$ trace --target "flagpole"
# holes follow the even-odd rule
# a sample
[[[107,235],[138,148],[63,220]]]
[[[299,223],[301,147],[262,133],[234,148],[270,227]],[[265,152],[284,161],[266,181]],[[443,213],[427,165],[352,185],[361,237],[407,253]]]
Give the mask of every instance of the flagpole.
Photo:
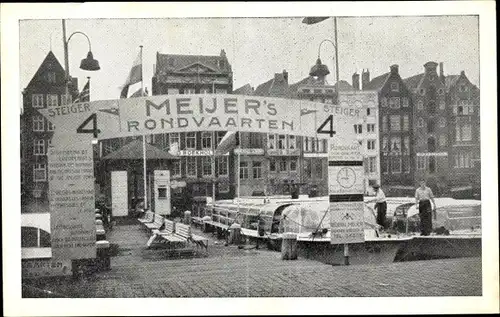
[[[147,170],[146,149],[146,143],[145,136],[144,133],[142,137],[143,145],[143,177],[144,197],[144,205],[145,209],[148,209],[147,185]],[[144,46],[140,45],[141,65],[141,89],[143,92],[143,70],[142,53],[143,47]]]
[[[212,200],[214,204],[215,202],[215,188],[216,188],[215,184],[216,180],[215,163],[215,154],[216,146],[215,148],[216,137],[216,133],[214,130],[212,133],[212,170],[213,174],[212,187]]]

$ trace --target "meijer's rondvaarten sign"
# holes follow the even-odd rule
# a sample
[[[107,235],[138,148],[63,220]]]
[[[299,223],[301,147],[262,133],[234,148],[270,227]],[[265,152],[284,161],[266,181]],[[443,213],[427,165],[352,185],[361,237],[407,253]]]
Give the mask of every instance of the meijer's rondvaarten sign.
[[[53,257],[74,259],[95,257],[94,188],[92,147],[91,140],[139,135],[191,131],[236,131],[287,134],[323,138],[329,138],[332,145],[337,146],[357,143],[353,126],[363,121],[362,105],[343,102],[339,105],[327,104],[300,100],[221,94],[212,95],[168,95],[112,100],[105,100],[54,107],[38,110],[56,126],[52,142],[53,147],[49,152],[49,183]]]

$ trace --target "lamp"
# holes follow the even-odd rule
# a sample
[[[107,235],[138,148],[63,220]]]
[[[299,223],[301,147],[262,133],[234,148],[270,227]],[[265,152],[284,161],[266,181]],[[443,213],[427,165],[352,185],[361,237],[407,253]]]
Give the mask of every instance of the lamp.
[[[327,66],[328,65],[322,64],[322,63],[320,58],[318,56],[318,58],[315,65],[312,67],[309,73],[309,75],[314,77],[323,78],[327,75],[331,73],[330,72]]]
[[[91,51],[89,51],[87,55],[87,58],[81,60],[80,68],[83,70],[90,71],[95,71],[100,70],[100,68],[98,60],[94,59]]]

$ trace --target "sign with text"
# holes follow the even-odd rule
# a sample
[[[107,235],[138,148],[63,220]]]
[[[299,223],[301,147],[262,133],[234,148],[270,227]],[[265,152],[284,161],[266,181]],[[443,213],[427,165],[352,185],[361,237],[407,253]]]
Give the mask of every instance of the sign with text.
[[[364,242],[364,202],[336,202],[334,203],[330,203],[330,217],[331,239],[331,244],[356,243],[360,243]]]
[[[329,193],[330,195],[359,194],[364,192],[364,171],[363,166],[343,166],[329,165],[333,163],[329,161],[328,172],[328,181]]]
[[[22,278],[38,278],[60,276],[68,276],[72,274],[72,268],[70,260],[56,260],[49,258],[44,259],[22,259]]]

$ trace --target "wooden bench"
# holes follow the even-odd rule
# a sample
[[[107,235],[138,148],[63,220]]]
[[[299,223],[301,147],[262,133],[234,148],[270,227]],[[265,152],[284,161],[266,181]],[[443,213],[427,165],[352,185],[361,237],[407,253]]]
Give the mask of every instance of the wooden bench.
[[[187,242],[187,239],[182,238],[175,235],[175,224],[172,220],[164,219],[164,228],[161,230],[157,229],[153,229],[152,232],[153,234],[148,241],[147,244],[148,247],[151,247],[153,243],[158,242],[172,246],[173,244]]]
[[[143,224],[149,223],[154,221],[154,213],[151,211],[146,211],[142,218],[138,218],[139,222],[141,222]]]
[[[200,226],[204,223],[203,222],[202,218],[194,216],[194,217],[191,218],[194,225],[196,225]]]
[[[190,226],[185,224],[177,223],[175,227],[175,236],[177,236],[185,239],[195,244],[197,248],[200,247],[206,251],[208,251],[208,238],[192,234]]]
[[[157,214],[154,214],[153,217],[153,222],[144,223],[145,227],[151,231],[156,230],[160,230],[164,223],[164,218],[161,216]]]

